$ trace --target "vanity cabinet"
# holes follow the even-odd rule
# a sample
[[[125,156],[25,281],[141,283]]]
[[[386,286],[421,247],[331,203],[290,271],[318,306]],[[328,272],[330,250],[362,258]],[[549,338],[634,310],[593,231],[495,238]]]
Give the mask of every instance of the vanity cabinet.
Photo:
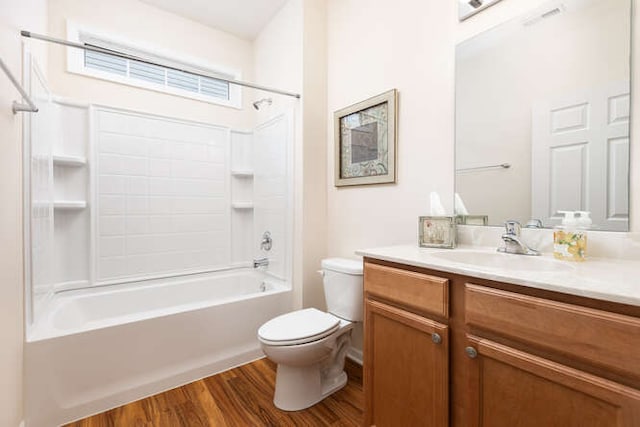
[[[546,426],[551,427],[626,426],[631,427],[640,425],[640,391],[547,359],[488,340],[469,335],[469,350],[472,354],[468,374],[468,427],[490,426],[495,427],[533,427]]]
[[[364,382],[366,407],[365,420],[366,425],[387,426],[443,426],[448,424],[449,406],[449,327],[440,320],[446,319],[448,309],[448,280],[441,278],[380,265],[366,264],[365,269],[365,303]]]
[[[399,264],[365,258],[365,344],[364,353],[365,425],[385,426],[409,425],[471,427],[536,427],[540,426],[577,427],[601,426],[640,427],[640,308]]]

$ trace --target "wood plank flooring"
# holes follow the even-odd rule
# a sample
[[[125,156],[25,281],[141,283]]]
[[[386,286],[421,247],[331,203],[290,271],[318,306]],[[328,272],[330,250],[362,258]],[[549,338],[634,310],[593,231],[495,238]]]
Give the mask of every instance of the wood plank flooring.
[[[281,411],[274,406],[272,401],[275,382],[276,364],[265,358],[251,363],[105,412],[67,425],[67,427],[191,427],[210,426],[214,427],[259,426],[361,426],[363,421],[363,410],[364,400],[362,388],[362,368],[348,359],[345,367],[349,380],[346,386],[318,404],[304,411],[290,412]]]

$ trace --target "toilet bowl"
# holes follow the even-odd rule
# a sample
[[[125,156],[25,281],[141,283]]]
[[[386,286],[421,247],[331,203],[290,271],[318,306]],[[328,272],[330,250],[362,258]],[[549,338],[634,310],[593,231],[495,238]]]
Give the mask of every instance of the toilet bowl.
[[[259,328],[258,337],[264,354],[278,365],[274,398],[274,406],[287,411],[294,411],[307,408],[319,402],[345,385],[348,377],[344,371],[344,362],[351,343],[351,333],[355,322],[362,320],[362,262],[333,258],[322,261],[322,273],[326,299],[329,312],[323,312],[314,308],[310,308],[287,313],[270,320]]]

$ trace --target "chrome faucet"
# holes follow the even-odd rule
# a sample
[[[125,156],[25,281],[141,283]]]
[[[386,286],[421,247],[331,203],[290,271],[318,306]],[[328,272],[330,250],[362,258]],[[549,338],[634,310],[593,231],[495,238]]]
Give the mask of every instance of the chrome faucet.
[[[499,252],[514,254],[531,255],[536,256],[540,255],[540,252],[527,246],[521,239],[521,226],[518,221],[510,220],[505,223],[505,233],[501,236],[505,246],[496,249]]]
[[[533,218],[534,219],[531,219],[526,223],[525,228],[536,228],[540,229],[544,227],[543,226],[542,220]]]
[[[272,247],[273,242],[270,231],[265,231],[262,236],[262,239],[260,245],[261,250],[270,251]]]
[[[260,258],[256,259],[253,260],[253,268],[266,267],[268,267],[269,263],[269,259],[265,257],[264,258]]]

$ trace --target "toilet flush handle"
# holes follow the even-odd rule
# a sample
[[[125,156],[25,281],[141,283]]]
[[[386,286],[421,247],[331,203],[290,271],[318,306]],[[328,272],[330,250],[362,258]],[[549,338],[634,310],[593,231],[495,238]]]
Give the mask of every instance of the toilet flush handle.
[[[322,277],[326,276],[325,275],[325,274],[324,270],[318,270],[317,273],[319,273],[321,276]]]

